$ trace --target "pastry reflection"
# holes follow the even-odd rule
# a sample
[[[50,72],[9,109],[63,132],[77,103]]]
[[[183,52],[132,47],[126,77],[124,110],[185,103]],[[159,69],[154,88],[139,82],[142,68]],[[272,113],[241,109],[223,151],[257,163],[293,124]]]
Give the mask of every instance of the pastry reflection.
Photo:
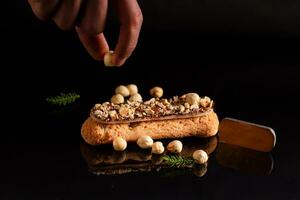
[[[224,167],[231,168],[239,171],[246,172],[257,175],[261,175],[266,176],[271,174],[273,167],[273,159],[271,154],[269,153],[256,151],[238,146],[224,143],[219,143],[216,152],[216,159],[218,163],[219,164]]]
[[[90,172],[97,175],[112,175],[129,173],[134,172],[164,171],[166,176],[186,173],[193,173],[197,176],[201,177],[207,172],[207,163],[202,165],[192,164],[191,159],[193,152],[198,149],[204,149],[209,155],[216,149],[218,141],[217,136],[209,138],[190,138],[182,139],[183,149],[179,157],[175,155],[164,154],[160,155],[152,154],[150,150],[142,150],[134,144],[129,144],[128,148],[123,152],[114,151],[111,145],[91,146],[84,142],[80,146],[80,150],[83,157],[86,161]],[[167,163],[164,156],[174,156],[176,163]],[[170,140],[162,140],[165,146]],[[181,158],[178,160],[175,159]]]

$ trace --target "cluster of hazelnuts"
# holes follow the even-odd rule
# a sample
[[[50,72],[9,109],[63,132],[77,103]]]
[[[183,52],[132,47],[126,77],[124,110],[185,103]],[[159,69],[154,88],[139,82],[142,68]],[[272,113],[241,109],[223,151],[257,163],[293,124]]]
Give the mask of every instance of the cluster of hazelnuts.
[[[153,142],[153,139],[149,136],[146,135],[139,137],[137,141],[137,145],[143,149],[150,149],[151,147],[151,152],[154,154],[163,154],[165,150],[163,143],[159,141]],[[168,144],[166,148],[168,152],[173,153],[179,153],[183,150],[183,145],[181,141],[177,140],[174,140]],[[202,150],[197,150],[193,153],[193,157],[195,161],[199,164],[203,164],[207,162],[208,160],[208,156],[206,152]],[[127,147],[127,142],[121,137],[116,137],[113,142],[113,146],[116,151],[124,151]]]
[[[134,102],[141,102],[143,101],[142,97],[138,92],[138,87],[134,84],[130,84],[126,86],[122,85],[121,85],[117,87],[116,86],[115,93],[116,94],[111,97],[111,102],[115,104],[121,104],[125,102],[125,98],[128,98],[129,101]],[[163,89],[160,87],[154,87],[150,89],[150,95],[153,97],[157,97],[159,98],[163,96]]]

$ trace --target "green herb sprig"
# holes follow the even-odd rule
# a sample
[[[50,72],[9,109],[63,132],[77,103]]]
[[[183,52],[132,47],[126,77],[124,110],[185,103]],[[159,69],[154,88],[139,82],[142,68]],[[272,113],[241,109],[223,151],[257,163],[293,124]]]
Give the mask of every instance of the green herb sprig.
[[[81,95],[79,95],[75,93],[61,93],[61,94],[57,96],[53,96],[46,98],[46,101],[51,104],[54,105],[61,106],[65,106],[74,102],[81,97],[79,96]]]
[[[193,158],[190,157],[184,158],[182,156],[176,155],[165,155],[163,158],[163,159],[167,165],[171,166],[172,167],[185,167],[193,165],[194,161]]]

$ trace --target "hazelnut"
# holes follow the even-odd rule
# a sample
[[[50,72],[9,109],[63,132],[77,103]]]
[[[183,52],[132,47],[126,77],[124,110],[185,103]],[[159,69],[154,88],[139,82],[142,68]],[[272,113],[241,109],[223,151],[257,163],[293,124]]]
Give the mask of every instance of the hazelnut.
[[[199,95],[196,93],[189,93],[185,95],[185,101],[191,105],[198,104],[200,100],[200,99]]]
[[[152,147],[153,143],[153,141],[151,137],[149,136],[142,136],[138,138],[137,142],[138,146],[142,148],[143,149],[147,149]]]
[[[185,106],[181,105],[179,106],[179,110],[181,113],[185,111]]]
[[[109,115],[112,120],[117,119],[117,112],[114,110],[108,112]]]
[[[190,108],[190,104],[186,102],[185,101],[184,106],[187,110],[188,109]]]
[[[172,153],[179,153],[181,152],[183,147],[182,143],[178,140],[175,140],[171,142],[167,145],[167,150]]]
[[[163,89],[160,87],[154,87],[150,89],[150,95],[153,97],[158,97],[159,98],[163,96]]]
[[[152,149],[152,153],[155,154],[162,154],[164,151],[164,147],[162,143],[163,142],[155,142],[154,144],[153,142]]]
[[[116,87],[115,92],[116,94],[120,94],[124,97],[126,97],[130,95],[130,93],[127,87],[123,85],[119,85],[121,86]]]
[[[194,104],[192,105],[191,105],[190,109],[195,110],[193,109],[198,109],[199,107],[199,105],[198,104]]]
[[[129,99],[129,101],[134,102],[142,102],[143,100],[142,101],[142,96],[138,93],[131,95]]]
[[[207,162],[208,160],[208,156],[206,152],[202,150],[197,150],[193,153],[193,157],[195,161],[199,164],[203,164]]]
[[[126,149],[127,145],[126,139],[125,141],[124,139],[120,137],[116,137],[113,141],[113,146],[114,150],[119,151],[124,151]]]
[[[115,94],[117,95],[113,95],[111,98],[111,102],[115,104],[120,104],[124,103],[124,97],[120,94]]]
[[[108,67],[111,67],[115,66],[112,62],[112,56],[114,52],[112,51],[108,51],[110,52],[105,53],[104,58],[104,65]]]
[[[133,114],[133,110],[129,108],[125,107],[123,107],[121,106],[119,110],[119,114],[124,117],[127,116],[132,115]]]
[[[202,107],[206,107],[209,106],[211,101],[210,98],[205,96],[204,98],[201,98],[199,102]]]
[[[129,91],[130,95],[133,95],[138,93],[138,89],[137,85],[133,84],[130,84],[126,86]]]

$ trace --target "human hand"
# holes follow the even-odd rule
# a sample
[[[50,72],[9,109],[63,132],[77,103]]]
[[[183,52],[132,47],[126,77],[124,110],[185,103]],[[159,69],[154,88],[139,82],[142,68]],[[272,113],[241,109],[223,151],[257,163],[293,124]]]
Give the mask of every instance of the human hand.
[[[103,33],[106,19],[108,4],[108,0],[28,0],[29,3],[33,11],[38,18],[42,20],[51,19],[55,22],[60,29],[65,30],[69,30],[75,27],[80,40],[87,51],[95,60],[103,60],[105,53],[109,52],[109,47]],[[112,64],[116,66],[120,66],[124,64],[126,60],[132,53],[136,47],[143,19],[141,10],[136,0],[110,0],[117,14],[120,24],[120,31],[118,41],[112,56]]]

